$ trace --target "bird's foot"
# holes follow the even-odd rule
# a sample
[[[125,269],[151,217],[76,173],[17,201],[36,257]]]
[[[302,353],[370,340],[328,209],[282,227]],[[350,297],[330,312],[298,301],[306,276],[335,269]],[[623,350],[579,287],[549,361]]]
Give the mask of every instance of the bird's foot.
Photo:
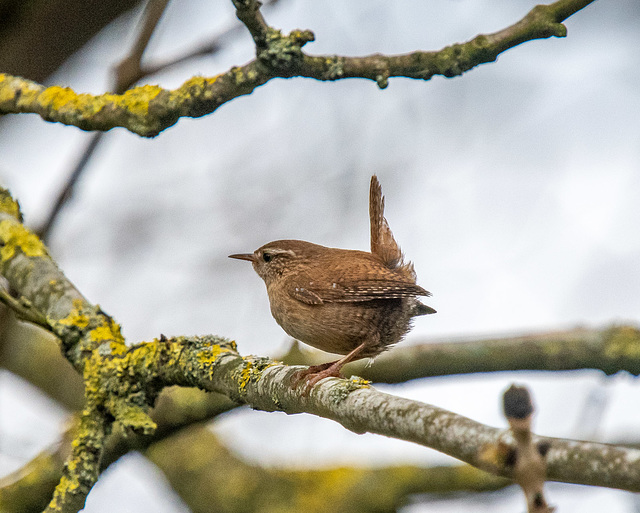
[[[340,372],[342,365],[336,365],[340,362],[336,361],[318,365],[311,366],[306,369],[296,372],[292,378],[292,383],[293,387],[297,387],[304,381],[304,386],[303,395],[306,396],[310,393],[311,389],[320,381],[328,377],[335,377],[342,378]]]

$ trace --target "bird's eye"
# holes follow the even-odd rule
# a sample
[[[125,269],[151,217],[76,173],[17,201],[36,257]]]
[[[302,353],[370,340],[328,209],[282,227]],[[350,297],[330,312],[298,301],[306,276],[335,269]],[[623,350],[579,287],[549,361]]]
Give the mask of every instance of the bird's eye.
[[[270,262],[272,259],[272,255],[268,253],[263,253],[262,256],[263,261],[266,262]]]

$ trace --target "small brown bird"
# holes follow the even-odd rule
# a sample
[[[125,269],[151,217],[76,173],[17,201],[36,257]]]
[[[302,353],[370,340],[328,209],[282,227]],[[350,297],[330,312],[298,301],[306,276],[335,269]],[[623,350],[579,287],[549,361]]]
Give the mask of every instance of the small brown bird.
[[[416,276],[412,262],[403,262],[403,256],[384,216],[384,199],[378,179],[374,174],[370,184],[370,206],[371,252],[330,248],[299,240],[281,240],[268,243],[249,254],[234,254],[229,257],[252,262],[253,268],[266,284],[272,315],[285,332],[304,343],[325,351],[345,355],[337,361],[311,367],[298,375],[298,379],[307,378],[309,388],[325,377],[339,377],[341,368],[350,361],[377,355],[399,341],[410,330],[412,317],[437,312],[418,301],[417,296],[431,296],[429,292],[416,284]]]

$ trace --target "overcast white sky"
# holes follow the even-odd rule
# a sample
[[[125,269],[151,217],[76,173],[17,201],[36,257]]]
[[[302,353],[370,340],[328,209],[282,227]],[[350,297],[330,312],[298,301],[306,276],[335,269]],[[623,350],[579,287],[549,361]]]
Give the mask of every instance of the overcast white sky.
[[[50,247],[64,270],[86,296],[117,318],[130,342],[166,335],[216,333],[236,339],[242,353],[277,355],[289,341],[270,315],[264,285],[247,264],[225,258],[230,253],[251,251],[270,240],[295,237],[334,247],[368,248],[368,179],[376,172],[387,198],[387,218],[406,255],[415,262],[419,283],[433,293],[430,303],[439,314],[419,319],[405,344],[421,340],[636,322],[640,308],[640,201],[640,57],[639,4],[634,0],[599,0],[568,20],[568,38],[529,42],[460,77],[425,82],[393,78],[384,92],[363,79],[324,83],[304,79],[276,80],[198,120],[185,119],[153,140],[143,140],[121,129],[110,132],[58,226]],[[307,52],[358,55],[435,49],[513,24],[535,4],[525,0],[459,0],[360,2],[282,0],[277,10],[266,11],[267,20],[277,28],[312,28],[317,41],[306,46]],[[640,417],[629,405],[638,392],[635,380],[625,375],[606,379],[595,372],[561,374],[525,373],[435,379],[384,389],[432,403],[494,425],[503,425],[498,406],[501,391],[513,380],[530,384],[540,409],[535,429],[542,434],[577,438],[579,420],[589,396],[606,397],[609,404],[598,428],[606,440],[637,431]],[[326,420],[240,411],[218,423],[216,430],[244,455],[264,454],[265,464],[297,465],[314,459],[323,464],[363,462],[443,461],[425,448],[372,436],[357,436]],[[28,221],[37,224],[88,135],[75,128],[45,123],[36,116],[20,115],[6,121],[0,129],[0,178],[21,201]],[[0,398],[2,438],[20,435],[32,452],[54,439],[64,412],[56,411],[4,372]],[[235,21],[231,2],[173,1],[151,49],[154,56],[170,56]],[[116,22],[51,80],[83,91],[102,92],[107,85],[107,70],[128,48],[131,18]],[[153,480],[136,481],[129,476],[152,473],[140,457],[129,457],[109,471],[89,497],[87,513],[104,511],[101,496],[126,481],[129,487],[117,511],[181,511],[181,506],[162,504]],[[603,502],[610,513],[633,511],[632,494],[554,484],[549,499],[564,510],[601,511]],[[243,33],[229,50],[149,80],[173,88],[194,74],[209,76],[253,58],[250,38]],[[511,511],[525,507],[515,493],[471,505],[472,510]],[[465,501],[413,505],[405,511],[465,511]],[[0,457],[5,473],[30,454],[8,454],[2,441]],[[263,443],[276,431],[289,433],[287,448]],[[138,504],[126,503],[133,496],[145,498]]]

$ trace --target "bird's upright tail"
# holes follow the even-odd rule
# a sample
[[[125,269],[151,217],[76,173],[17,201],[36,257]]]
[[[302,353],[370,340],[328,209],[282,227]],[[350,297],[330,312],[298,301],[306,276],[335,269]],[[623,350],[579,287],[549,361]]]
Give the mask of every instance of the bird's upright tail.
[[[377,255],[389,268],[401,270],[406,275],[416,281],[416,276],[412,262],[403,262],[403,255],[399,246],[393,236],[392,232],[384,215],[384,198],[381,187],[376,175],[371,176],[369,202],[371,253]]]

